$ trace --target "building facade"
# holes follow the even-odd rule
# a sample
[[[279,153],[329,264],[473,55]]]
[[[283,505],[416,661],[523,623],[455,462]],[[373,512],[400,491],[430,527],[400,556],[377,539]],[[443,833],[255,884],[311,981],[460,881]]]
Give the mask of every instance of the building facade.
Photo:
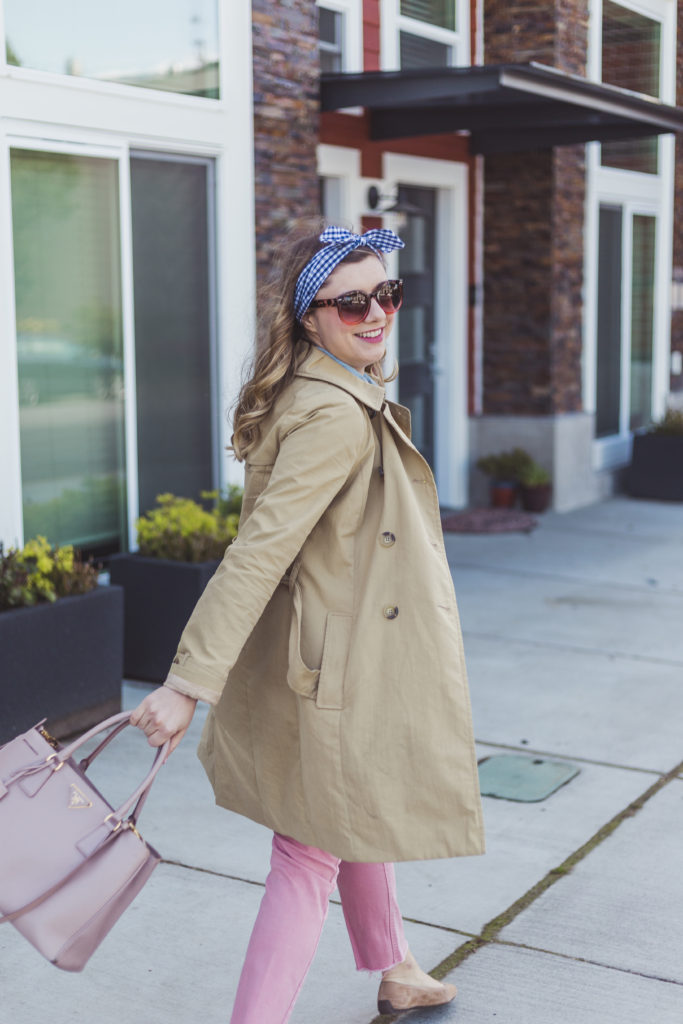
[[[54,541],[103,552],[126,548],[134,539],[133,520],[163,491],[192,495],[223,482],[231,469],[223,451],[230,435],[225,409],[235,391],[249,346],[254,316],[254,168],[250,5],[226,4],[213,0],[127,0],[117,5],[56,4],[43,0],[1,0],[0,19],[0,539],[12,545],[41,532]]]
[[[253,337],[256,281],[266,277],[274,244],[293,223],[321,216],[357,229],[383,225],[397,229],[408,245],[391,258],[390,273],[404,278],[406,299],[389,351],[401,368],[389,395],[411,408],[414,440],[433,466],[443,505],[455,507],[486,502],[486,481],[474,467],[477,456],[520,444],[553,473],[555,508],[566,511],[618,490],[634,432],[683,398],[683,182],[673,134],[652,134],[646,123],[648,105],[683,103],[683,81],[676,73],[678,4],[671,0],[470,0],[196,0],[191,15],[182,0],[128,0],[107,15],[82,1],[76,34],[47,0],[0,0],[0,212],[0,480],[0,539],[12,544],[37,533],[102,552],[134,545],[133,520],[164,490],[188,495],[240,478],[240,468],[224,454],[229,435],[228,414]],[[644,125],[605,129],[594,142],[565,106],[543,133],[527,131],[524,103],[511,106],[509,131],[481,147],[474,134],[496,111],[475,106],[450,123],[412,125],[398,98],[380,130],[372,98],[376,78],[404,97],[442,69],[484,70],[532,62],[554,70],[563,89],[603,83],[602,113],[620,96],[640,104]],[[325,101],[326,84],[359,80],[354,100],[342,106]],[[544,103],[553,96],[552,75],[545,74]]]

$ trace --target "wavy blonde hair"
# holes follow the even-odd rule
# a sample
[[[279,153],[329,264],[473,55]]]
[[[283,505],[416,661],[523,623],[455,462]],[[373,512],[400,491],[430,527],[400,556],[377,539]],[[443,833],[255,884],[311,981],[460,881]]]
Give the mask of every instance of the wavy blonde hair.
[[[231,443],[228,448],[237,460],[243,461],[259,439],[262,422],[270,412],[276,400],[293,377],[297,367],[310,349],[311,341],[305,325],[296,320],[294,313],[294,292],[299,275],[312,256],[324,246],[319,240],[324,223],[312,230],[293,232],[278,249],[270,278],[259,294],[260,310],[254,355],[247,367],[246,376],[235,405]],[[394,379],[398,371],[397,365],[386,378],[379,361],[368,366],[370,373],[380,385]],[[369,255],[378,255],[375,251],[366,247],[359,247],[348,254],[341,263],[359,262]]]

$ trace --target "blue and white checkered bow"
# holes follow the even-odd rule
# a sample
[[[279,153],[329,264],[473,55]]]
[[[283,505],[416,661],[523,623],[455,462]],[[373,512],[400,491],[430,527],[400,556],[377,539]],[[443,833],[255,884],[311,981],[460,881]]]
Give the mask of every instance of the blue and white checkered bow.
[[[405,243],[390,229],[372,229],[360,235],[336,226],[329,226],[318,237],[325,247],[318,251],[305,266],[298,278],[295,290],[294,307],[296,319],[301,320],[319,289],[335,268],[350,252],[361,246],[367,247],[376,252],[388,252],[404,247]]]

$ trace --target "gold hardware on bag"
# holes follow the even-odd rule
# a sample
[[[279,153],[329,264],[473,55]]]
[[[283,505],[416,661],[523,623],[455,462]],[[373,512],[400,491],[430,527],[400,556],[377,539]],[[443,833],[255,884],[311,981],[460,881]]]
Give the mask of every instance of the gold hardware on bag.
[[[91,801],[86,797],[76,785],[72,783],[70,786],[70,796],[68,806],[69,809],[84,809],[91,808],[93,805]]]
[[[122,823],[123,827],[128,829],[132,831],[142,843],[144,841],[141,835],[138,831],[134,823],[130,820],[126,820],[126,821]]]
[[[52,765],[54,773],[58,771],[64,766],[64,762],[59,759],[56,754],[50,754],[46,759],[46,763],[50,765],[50,762],[56,761],[57,763]]]
[[[59,747],[58,741],[46,730],[44,726],[40,726],[38,730],[40,734],[48,743],[51,747],[52,746],[56,751]]]

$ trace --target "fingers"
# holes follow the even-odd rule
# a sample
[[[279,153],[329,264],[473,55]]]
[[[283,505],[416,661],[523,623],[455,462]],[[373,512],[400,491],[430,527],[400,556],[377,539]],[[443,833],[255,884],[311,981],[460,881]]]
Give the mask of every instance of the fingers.
[[[144,732],[150,745],[154,747],[161,746],[170,739],[169,755],[175,749],[187,731],[195,709],[196,701],[167,688],[161,687],[147,696],[132,712],[130,722]]]

